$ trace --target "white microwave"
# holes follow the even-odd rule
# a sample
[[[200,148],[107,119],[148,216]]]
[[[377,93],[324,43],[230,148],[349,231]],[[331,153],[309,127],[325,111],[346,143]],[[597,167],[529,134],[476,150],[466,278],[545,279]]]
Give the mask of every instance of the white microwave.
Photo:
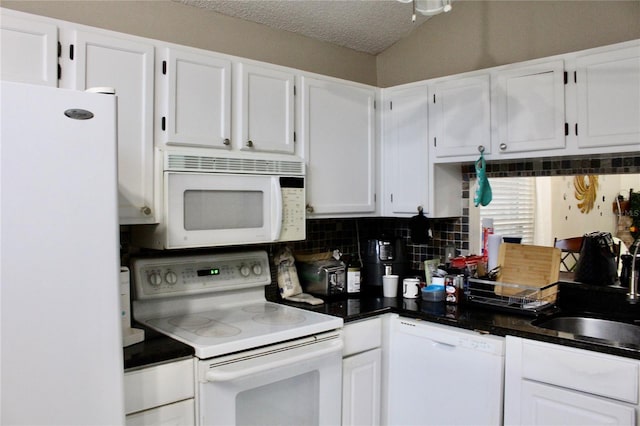
[[[134,227],[132,235],[134,243],[142,247],[161,249],[173,249],[251,244],[304,240],[306,236],[305,219],[305,186],[304,165],[302,161],[277,156],[273,159],[254,156],[221,153],[213,155],[199,150],[183,151],[161,150],[157,152],[162,160],[161,180],[162,188],[161,194],[155,193],[161,199],[159,224]]]

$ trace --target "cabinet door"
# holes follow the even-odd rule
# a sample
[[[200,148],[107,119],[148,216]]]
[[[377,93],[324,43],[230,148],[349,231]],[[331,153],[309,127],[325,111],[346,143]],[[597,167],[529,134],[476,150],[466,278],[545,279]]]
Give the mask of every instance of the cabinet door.
[[[559,60],[552,62],[507,70],[498,72],[492,100],[496,102],[496,119],[497,133],[493,139],[493,153],[525,152],[538,150],[561,149],[565,147],[564,65],[564,61]]]
[[[75,31],[74,59],[76,80],[75,89],[84,90],[91,87],[114,87],[118,98],[118,166],[119,208],[120,224],[153,223],[155,220],[153,208],[153,74],[154,50],[152,45],[137,41],[80,31]]]
[[[560,426],[605,425],[626,425],[631,426],[636,425],[635,416],[635,409],[629,405],[595,397],[589,394],[573,391],[566,389],[524,380],[522,384],[520,424],[546,426],[556,425]]]
[[[579,57],[576,60],[577,69],[576,73],[578,117],[577,139],[579,147],[602,147],[622,145],[635,145],[636,149],[640,143],[640,47],[632,47],[613,51]]]
[[[125,426],[190,426],[195,425],[195,417],[194,398],[185,400],[132,414],[127,415],[125,421]]]
[[[360,426],[380,424],[381,372],[381,349],[375,349],[348,357],[343,360],[343,392],[342,415],[342,425],[355,425]]]
[[[491,152],[490,107],[490,79],[489,75],[443,81],[435,84],[430,110],[431,118],[430,141],[433,145],[436,157],[459,157],[465,155],[477,155],[481,146],[487,155]]]
[[[427,213],[427,206],[428,168],[429,164],[428,151],[428,94],[426,85],[420,85],[397,89],[390,89],[385,92],[384,112],[385,124],[384,149],[385,154],[383,161],[385,165],[383,179],[385,190],[385,211],[392,215],[401,214],[416,215],[420,206]]]
[[[119,192],[119,215],[121,224],[153,223],[155,220],[153,206],[153,112],[154,86],[154,46],[135,40],[82,31],[75,31],[74,61],[75,67],[75,88],[79,90],[103,86],[115,88],[118,99],[118,170]]]
[[[166,59],[163,63],[163,82],[165,86],[163,104],[161,143],[169,145],[181,145],[214,148],[230,148],[231,102],[231,62],[220,57],[169,48],[166,52]]]
[[[240,63],[238,67],[237,92],[234,98],[234,111],[237,122],[237,132],[234,136],[234,142],[241,150],[294,154],[294,88],[295,78],[294,74]]]
[[[310,213],[320,214],[358,214],[375,212],[374,190],[375,184],[374,170],[375,164],[374,109],[375,89],[325,80],[302,77],[302,97],[301,130],[306,151],[307,171],[307,197]]]
[[[58,83],[58,29],[56,25],[13,16],[3,10],[0,21],[0,39],[1,43],[0,54],[0,75],[3,80],[57,87]]]

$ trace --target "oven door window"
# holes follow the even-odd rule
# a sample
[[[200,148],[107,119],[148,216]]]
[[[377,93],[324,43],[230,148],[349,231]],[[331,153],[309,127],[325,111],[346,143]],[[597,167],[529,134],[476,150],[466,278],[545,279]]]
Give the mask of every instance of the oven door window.
[[[255,228],[262,228],[264,224],[264,193],[260,191],[242,190],[186,190],[184,194],[184,229],[188,231],[209,230],[225,230]]]
[[[199,361],[200,375],[205,377],[207,381],[200,381],[198,391],[200,425],[300,425],[339,424],[341,420],[342,384],[342,339],[337,339],[294,348],[275,351],[258,356],[254,356],[234,362],[226,362],[219,366],[211,366],[207,360]]]
[[[319,422],[320,387],[319,376],[319,371],[315,370],[293,377],[241,392],[236,396],[236,425],[302,425],[317,426]]]

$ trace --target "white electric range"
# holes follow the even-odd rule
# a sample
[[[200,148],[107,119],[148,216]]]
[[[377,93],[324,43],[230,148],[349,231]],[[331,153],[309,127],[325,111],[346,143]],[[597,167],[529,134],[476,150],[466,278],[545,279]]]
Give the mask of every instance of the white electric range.
[[[203,425],[228,424],[336,424],[340,423],[342,338],[341,329],[343,322],[340,318],[267,301],[263,289],[271,282],[268,254],[262,250],[205,255],[135,259],[132,264],[135,289],[133,316],[139,322],[159,332],[193,347],[198,360],[196,401],[197,423]],[[277,401],[288,401],[283,406]]]

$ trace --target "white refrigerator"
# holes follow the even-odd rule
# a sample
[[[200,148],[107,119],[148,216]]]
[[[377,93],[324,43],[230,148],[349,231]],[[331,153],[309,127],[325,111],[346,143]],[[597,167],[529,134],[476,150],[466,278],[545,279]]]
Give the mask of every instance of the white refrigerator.
[[[119,300],[119,229],[117,211],[116,96],[29,85],[2,81],[0,88],[0,238],[0,425],[115,425],[124,423],[123,370]]]

